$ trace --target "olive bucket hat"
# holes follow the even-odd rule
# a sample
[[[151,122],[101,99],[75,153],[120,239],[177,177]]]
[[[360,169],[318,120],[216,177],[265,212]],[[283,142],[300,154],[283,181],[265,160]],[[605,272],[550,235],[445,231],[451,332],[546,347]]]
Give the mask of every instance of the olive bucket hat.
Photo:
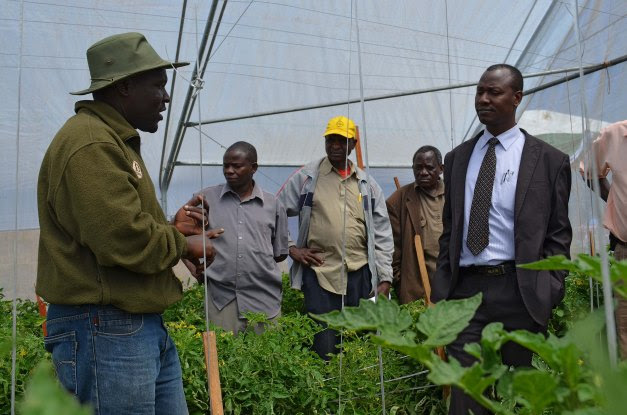
[[[160,57],[142,34],[134,32],[112,35],[97,42],[88,49],[86,53],[91,79],[91,84],[89,88],[76,92],[70,92],[74,95],[85,95],[109,86],[116,82],[142,72],[162,68],[180,67],[190,64],[186,62],[170,62]]]

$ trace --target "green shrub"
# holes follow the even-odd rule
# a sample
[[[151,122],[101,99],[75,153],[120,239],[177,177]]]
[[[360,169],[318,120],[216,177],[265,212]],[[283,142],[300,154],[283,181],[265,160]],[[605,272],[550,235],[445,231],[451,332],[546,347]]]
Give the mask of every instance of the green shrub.
[[[237,336],[212,327],[216,332],[224,406],[226,414],[381,414],[381,399],[379,379],[378,348],[367,335],[357,333],[350,326],[343,334],[344,353],[325,363],[310,351],[313,335],[320,327],[303,313],[303,297],[300,291],[290,289],[285,275],[283,285],[282,317],[259,335],[251,331]],[[194,285],[185,291],[183,299],[169,308],[164,314],[167,327],[177,346],[183,371],[183,382],[190,413],[208,413],[208,400],[202,334],[205,329],[203,286]],[[440,414],[446,412],[440,389],[427,379],[424,363],[406,357],[403,353],[387,348],[382,348],[386,407],[389,414]],[[50,359],[43,347],[41,322],[36,304],[30,301],[18,301],[17,400],[22,398],[25,384],[38,362]],[[566,281],[565,301],[554,311],[551,327],[553,333],[561,335],[572,328],[575,321],[588,314],[589,306],[587,276],[574,268]],[[11,302],[4,299],[0,290],[0,414],[8,414],[10,410],[11,332]],[[412,324],[418,322],[425,309],[421,301],[400,308]],[[537,359],[543,370],[554,375],[555,370],[542,359]],[[427,337],[418,331],[415,340],[422,343]],[[594,381],[586,375],[581,382]],[[585,397],[586,386],[582,386],[581,394]],[[255,321],[259,316],[250,315]]]
[[[218,328],[211,327],[216,333],[224,409],[226,414],[372,414],[381,413],[378,355],[378,348],[353,332],[346,332],[343,339],[344,354],[336,356],[326,363],[310,350],[314,335],[320,326],[299,311],[303,309],[303,298],[300,292],[287,288],[285,277],[282,316],[275,324],[268,325],[262,334],[250,330],[235,336]],[[202,338],[204,329],[203,298],[203,287],[195,286],[185,292],[183,300],[169,309],[164,315],[168,329],[177,346],[183,371],[183,380],[190,413],[205,413],[209,410]],[[440,399],[441,392],[427,381],[423,366],[391,350],[383,350],[386,397],[386,408],[393,414],[444,413],[444,407]],[[404,308],[417,317],[424,309],[424,304],[418,302]],[[258,315],[250,315],[252,325],[261,319]],[[396,379],[419,372],[418,376]]]
[[[33,370],[40,361],[50,359],[43,347],[43,338],[42,325],[44,318],[39,316],[36,303],[25,300],[17,300],[17,321],[16,328],[17,332],[16,357],[16,397],[21,397],[24,392],[25,385]],[[11,374],[12,358],[11,354],[12,346],[12,301],[6,301],[0,287],[0,415],[9,414],[11,406]]]

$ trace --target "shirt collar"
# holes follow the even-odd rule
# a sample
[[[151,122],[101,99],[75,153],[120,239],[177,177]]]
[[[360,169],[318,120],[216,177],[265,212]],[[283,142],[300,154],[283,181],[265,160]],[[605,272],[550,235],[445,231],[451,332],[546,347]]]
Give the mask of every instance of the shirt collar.
[[[339,173],[336,168],[334,168],[327,156],[325,157],[320,165],[319,170],[319,174],[322,175],[326,175],[332,172],[332,171],[339,175]],[[348,160],[348,165],[351,171],[349,177],[356,174],[355,169],[353,168],[351,160]]]
[[[506,152],[511,145],[515,142],[522,136],[524,137],[520,129],[516,124],[514,127],[498,135],[497,139]],[[479,148],[486,146],[490,138],[495,136],[486,129],[484,131],[478,142]]]
[[[263,205],[264,201],[263,193],[261,189],[253,179],[253,189],[251,194],[248,198],[244,200],[240,200],[240,202],[244,202],[258,198]],[[220,198],[223,198],[224,194],[231,193],[239,199],[239,195],[230,187],[228,183],[224,183],[222,190],[220,194]]]

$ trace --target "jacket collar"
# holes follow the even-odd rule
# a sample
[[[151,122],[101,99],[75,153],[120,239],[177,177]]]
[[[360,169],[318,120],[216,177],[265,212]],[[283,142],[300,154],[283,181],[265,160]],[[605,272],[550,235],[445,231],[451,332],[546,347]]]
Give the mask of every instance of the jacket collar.
[[[419,192],[423,193],[432,198],[434,198],[443,195],[445,191],[443,182],[442,180],[438,180],[438,182],[436,186],[433,190],[429,191],[427,191],[421,188],[416,184],[414,182],[414,188],[415,192]]]
[[[103,102],[90,100],[77,101],[75,105],[75,112],[78,113],[86,111],[92,113],[113,129],[120,139],[126,141],[134,137],[139,137],[139,133],[134,129],[122,115],[111,106]]]

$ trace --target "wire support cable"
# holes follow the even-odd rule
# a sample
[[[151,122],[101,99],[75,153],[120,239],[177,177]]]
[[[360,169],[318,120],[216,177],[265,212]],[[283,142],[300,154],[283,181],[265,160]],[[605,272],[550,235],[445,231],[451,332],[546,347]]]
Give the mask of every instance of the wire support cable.
[[[17,259],[18,247],[17,239],[18,233],[19,197],[15,196],[15,203],[14,227],[13,244],[13,286],[12,313],[11,365],[10,407],[11,415],[15,415],[16,374],[17,364],[17,297],[18,263]],[[21,57],[23,49],[23,28],[24,2],[20,1],[20,39],[19,48],[18,71],[17,117],[16,130],[16,144],[15,189],[19,189],[19,170],[21,123],[21,100],[22,82]]]
[[[603,284],[604,304],[608,353],[610,364],[614,369],[617,364],[617,347],[616,328],[614,316],[614,308],[612,298],[612,287],[609,275],[609,258],[607,250],[601,248],[600,252],[601,260],[601,271]],[[580,29],[578,0],[574,0],[575,12],[575,26],[578,56],[580,60],[579,77],[582,130],[584,142],[586,143],[586,148],[592,148],[592,141],[589,132],[589,124],[585,98],[585,92],[583,62],[583,52]],[[598,167],[596,161],[596,157],[591,157],[590,167],[591,167],[593,189],[596,194],[600,194],[600,186],[598,180]],[[597,223],[603,223],[603,214],[600,203],[599,198],[595,197],[592,204],[593,215],[597,218]],[[603,235],[599,226],[595,226],[595,236],[598,241],[602,240]]]
[[[356,33],[359,81],[360,95],[360,102],[363,131],[363,148],[368,188],[365,196],[367,200],[371,200],[371,182],[372,178],[370,171],[368,153],[367,128],[362,70],[362,56],[360,38],[358,6],[358,1],[355,1],[355,21]],[[386,415],[384,375],[382,349],[379,344],[377,347],[378,352],[380,383],[380,387],[382,410],[382,414]],[[374,207],[372,203],[369,203],[369,208],[366,212],[371,225],[367,230],[369,242],[375,240],[374,230],[372,224],[374,223],[373,216],[373,212]],[[368,256],[375,259],[374,243],[368,243]],[[377,267],[372,268],[372,280],[378,284],[379,279]],[[373,286],[375,297],[374,301],[378,302],[378,287]]]
[[[347,278],[346,251],[346,228],[347,206],[347,195],[348,197],[347,184],[348,178],[342,180],[343,192],[344,190],[342,219],[343,223],[342,230],[342,244],[341,261],[340,276],[341,286],[348,290]],[[347,116],[350,120],[350,98],[352,51],[352,28],[353,20],[352,16],[353,10],[353,0],[350,0],[351,16],[349,27],[349,48],[347,56],[348,58],[347,93],[347,101],[346,105]],[[341,413],[342,403],[342,391],[343,362],[344,354],[343,346],[344,336],[344,332],[342,329],[340,332],[339,368],[338,381],[338,409]],[[348,138],[346,138],[346,149],[344,167],[344,171],[348,171],[349,165],[348,157],[349,155]],[[341,310],[343,311],[345,307],[345,296],[342,292],[341,299]],[[347,122],[346,129],[350,128]]]
[[[388,394],[395,394],[408,392],[413,391],[418,391],[431,389],[440,387],[440,385],[430,384],[429,385],[414,387],[400,390],[396,390],[388,391]],[[360,395],[349,398],[344,401],[344,402],[348,402],[372,396],[371,394],[363,394],[365,395]],[[364,388],[359,388],[362,389]]]

